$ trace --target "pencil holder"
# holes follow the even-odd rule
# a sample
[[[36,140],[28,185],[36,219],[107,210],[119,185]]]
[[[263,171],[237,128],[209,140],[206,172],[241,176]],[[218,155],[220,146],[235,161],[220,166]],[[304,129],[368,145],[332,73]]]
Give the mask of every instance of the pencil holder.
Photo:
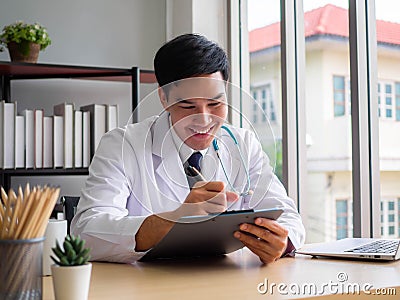
[[[42,299],[42,252],[44,237],[38,238],[23,240],[0,240],[0,299],[9,300],[38,300]]]

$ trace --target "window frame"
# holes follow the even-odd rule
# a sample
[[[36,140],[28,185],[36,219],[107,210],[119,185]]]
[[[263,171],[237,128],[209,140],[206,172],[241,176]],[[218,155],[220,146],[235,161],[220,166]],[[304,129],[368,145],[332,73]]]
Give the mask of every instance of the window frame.
[[[375,5],[375,0],[349,0],[349,36],[350,58],[351,112],[352,143],[353,237],[380,237],[380,179],[379,156],[379,128],[377,92],[377,51]],[[307,176],[306,155],[306,143],[305,84],[303,78],[305,78],[305,45],[303,0],[294,1],[286,0],[281,0],[281,61],[282,111],[283,183],[290,197],[297,203],[298,209],[302,213],[301,200],[306,198],[306,190],[299,180]],[[242,4],[241,9],[245,9],[247,0],[237,0]],[[247,14],[245,19],[239,19],[242,24],[247,24]],[[244,38],[241,43],[249,43]]]

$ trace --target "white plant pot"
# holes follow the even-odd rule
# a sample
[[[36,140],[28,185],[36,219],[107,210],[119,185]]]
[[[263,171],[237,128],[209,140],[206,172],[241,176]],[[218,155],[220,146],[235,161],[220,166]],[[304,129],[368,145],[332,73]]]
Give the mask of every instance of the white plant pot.
[[[53,284],[55,299],[58,300],[84,300],[88,299],[89,290],[92,265],[93,264],[89,263],[81,266],[61,266],[53,264],[51,268],[53,279]]]

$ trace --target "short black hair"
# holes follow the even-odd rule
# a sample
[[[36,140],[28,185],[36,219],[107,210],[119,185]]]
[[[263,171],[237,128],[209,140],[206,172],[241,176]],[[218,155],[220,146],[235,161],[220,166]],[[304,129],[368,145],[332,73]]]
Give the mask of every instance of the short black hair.
[[[204,36],[196,34],[183,34],[173,39],[162,46],[157,52],[154,59],[154,69],[157,80],[160,87],[175,81],[200,75],[208,75],[220,71],[224,80],[228,81],[229,73],[229,63],[226,52],[216,43],[207,39]]]

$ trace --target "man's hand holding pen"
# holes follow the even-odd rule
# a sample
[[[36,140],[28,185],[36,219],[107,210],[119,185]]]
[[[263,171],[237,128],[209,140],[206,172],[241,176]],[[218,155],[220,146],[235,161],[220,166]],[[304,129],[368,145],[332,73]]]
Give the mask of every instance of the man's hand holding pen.
[[[270,263],[281,257],[287,247],[288,239],[288,230],[275,221],[263,218],[257,218],[254,224],[247,223],[240,225],[239,230],[234,233],[234,237],[239,240],[255,254],[258,256],[263,263]],[[237,193],[226,191],[224,182],[218,181],[207,182],[199,171],[193,167],[188,167],[187,172],[189,176],[193,176],[199,180],[194,185],[184,203],[175,211],[179,216],[198,215],[206,215],[212,213],[221,213],[226,211],[228,202],[232,202],[238,200],[239,196]]]
[[[233,192],[227,191],[225,189],[225,183],[220,181],[213,181],[207,182],[198,170],[192,167],[191,168],[192,176],[197,176],[200,180],[195,183],[185,201],[175,212],[178,216],[199,215],[206,215],[212,213],[221,213],[227,210],[228,202],[233,202],[239,199],[239,195]]]

